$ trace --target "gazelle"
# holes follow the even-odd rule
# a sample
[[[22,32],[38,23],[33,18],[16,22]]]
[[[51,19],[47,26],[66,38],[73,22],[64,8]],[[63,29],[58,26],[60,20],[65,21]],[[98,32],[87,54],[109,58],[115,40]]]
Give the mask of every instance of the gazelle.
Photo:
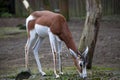
[[[60,74],[62,74],[61,63],[61,55],[60,55],[62,48],[62,43],[63,41],[66,45],[72,56],[75,66],[76,66],[79,73],[82,78],[87,77],[86,66],[86,57],[88,52],[88,48],[87,47],[83,54],[80,53],[77,49],[75,44],[71,33],[69,29],[66,21],[64,17],[60,14],[48,11],[36,11],[32,13],[31,13],[29,17],[26,20],[26,26],[28,37],[27,42],[25,46],[25,65],[27,69],[28,67],[28,58],[29,50],[31,46],[32,42],[36,41],[32,49],[33,49],[33,51],[38,67],[39,71],[42,75],[46,75],[46,73],[42,71],[41,63],[40,63],[38,54],[38,50],[42,43],[44,39],[48,36],[49,36],[50,43],[52,51],[53,56],[54,68],[54,73],[57,79],[59,76],[56,71],[56,61],[57,55],[55,54],[58,54],[59,58],[59,70]]]

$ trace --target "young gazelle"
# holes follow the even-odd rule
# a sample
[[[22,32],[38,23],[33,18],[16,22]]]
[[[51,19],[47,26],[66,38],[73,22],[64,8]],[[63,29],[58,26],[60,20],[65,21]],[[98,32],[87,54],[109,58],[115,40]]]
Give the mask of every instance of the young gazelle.
[[[56,71],[56,57],[57,59],[56,55],[58,52],[59,60],[59,70],[60,74],[62,74],[61,63],[61,58],[60,53],[62,49],[62,43],[63,41],[66,45],[72,56],[75,66],[76,66],[79,73],[82,78],[87,77],[86,66],[86,57],[88,52],[88,48],[86,48],[85,52],[82,54],[78,51],[75,44],[71,33],[69,29],[66,21],[64,17],[60,14],[48,11],[36,11],[31,14],[30,15],[26,20],[26,26],[28,37],[28,38],[25,48],[25,65],[27,69],[28,67],[28,58],[29,50],[31,46],[32,42],[36,41],[33,47],[33,51],[38,67],[39,71],[42,75],[46,75],[46,73],[42,71],[41,63],[40,63],[38,54],[38,50],[42,43],[44,39],[48,36],[49,36],[49,38],[51,46],[53,56],[54,66],[54,73],[57,79],[58,76],[59,78],[59,76]]]

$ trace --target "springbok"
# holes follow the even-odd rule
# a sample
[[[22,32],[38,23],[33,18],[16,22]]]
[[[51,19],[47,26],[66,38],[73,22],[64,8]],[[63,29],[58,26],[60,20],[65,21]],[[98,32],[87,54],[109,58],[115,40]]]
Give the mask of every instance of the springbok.
[[[35,41],[36,41],[32,49],[33,49],[33,54],[34,52],[35,59],[37,63],[39,71],[43,76],[47,74],[44,72],[43,72],[40,61],[39,62],[38,50],[42,43],[44,39],[48,36],[49,36],[50,43],[52,51],[53,56],[54,68],[54,73],[57,79],[59,76],[56,71],[56,61],[57,55],[56,55],[58,52],[59,64],[59,73],[62,74],[61,59],[61,53],[60,55],[62,48],[62,42],[64,42],[71,54],[75,65],[76,66],[81,78],[87,77],[86,66],[86,57],[88,52],[88,48],[81,54],[77,49],[75,44],[71,33],[68,27],[67,23],[65,19],[61,14],[52,12],[50,11],[36,11],[32,13],[31,13],[29,17],[26,20],[26,26],[28,37],[27,42],[25,46],[25,65],[27,69],[28,67],[28,58],[29,50],[31,46],[31,44]]]

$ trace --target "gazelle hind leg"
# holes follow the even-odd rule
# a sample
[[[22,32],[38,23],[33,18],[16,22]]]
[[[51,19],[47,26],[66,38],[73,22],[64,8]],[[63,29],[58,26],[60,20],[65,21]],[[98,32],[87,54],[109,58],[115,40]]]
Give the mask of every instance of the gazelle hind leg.
[[[50,42],[51,47],[53,56],[54,68],[54,73],[57,79],[59,76],[57,73],[56,61],[57,59],[57,54],[56,50],[57,52],[56,48],[55,44],[56,46],[55,41],[55,37],[53,33],[49,30],[48,31]]]
[[[28,70],[28,58],[29,54],[28,56],[29,52],[29,45],[30,43],[28,38],[26,45],[25,46],[25,66]]]
[[[33,50],[35,58],[39,71],[42,75],[43,76],[47,75],[46,74],[46,73],[42,71],[41,63],[40,62],[38,52],[40,46],[41,46],[44,39],[45,38],[38,37],[36,42],[33,48]]]
[[[29,50],[31,46],[31,45],[36,38],[35,30],[31,30],[33,31],[30,31],[30,36],[27,40],[27,42],[25,46],[25,66],[28,70],[29,58]]]

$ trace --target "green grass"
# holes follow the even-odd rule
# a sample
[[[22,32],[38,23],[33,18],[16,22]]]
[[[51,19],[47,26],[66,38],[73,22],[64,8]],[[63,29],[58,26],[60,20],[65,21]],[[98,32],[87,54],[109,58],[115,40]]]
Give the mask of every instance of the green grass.
[[[25,30],[21,30],[17,27],[0,27],[0,38],[4,38],[13,37],[19,34],[22,35],[26,33],[26,31]]]
[[[77,72],[75,67],[65,67],[63,68],[64,74],[59,77],[61,78],[56,79],[54,73],[53,74],[53,69],[44,69],[44,70],[47,74],[47,76],[43,77],[39,74],[38,75],[38,70],[36,75],[34,71],[34,74],[33,73],[34,76],[27,80],[84,80],[80,78],[78,74],[78,72]],[[113,73],[117,71],[117,69],[110,68],[98,66],[93,66],[92,70],[87,70],[88,72],[87,71],[88,75],[88,79],[91,80],[107,80],[113,77],[116,77],[116,80],[120,78],[119,75],[120,77],[120,73]],[[33,70],[35,71],[37,70]]]
[[[93,65],[92,70],[103,71],[112,71],[117,69],[113,68],[112,68],[100,66],[94,66]]]
[[[41,73],[40,75],[37,68],[33,68],[31,69],[32,75],[29,79],[25,79],[28,80],[83,80],[85,79],[81,79],[78,74],[78,72],[77,72],[75,67],[65,67],[63,68],[64,74],[59,76],[61,77],[56,79],[54,73],[53,74],[53,69],[49,68],[43,68],[43,69],[47,74],[47,76],[41,76]],[[98,66],[93,66],[92,70],[87,70],[88,76],[88,78],[86,79],[91,80],[108,80],[115,77],[115,80],[119,80],[120,78],[120,72],[118,71],[117,70],[117,69],[110,68]],[[9,80],[10,79],[14,79],[19,72],[20,74],[20,72],[25,70],[17,71],[17,68],[14,73],[9,74],[5,75],[4,76],[3,78]],[[2,78],[2,77],[0,77],[1,80]]]

